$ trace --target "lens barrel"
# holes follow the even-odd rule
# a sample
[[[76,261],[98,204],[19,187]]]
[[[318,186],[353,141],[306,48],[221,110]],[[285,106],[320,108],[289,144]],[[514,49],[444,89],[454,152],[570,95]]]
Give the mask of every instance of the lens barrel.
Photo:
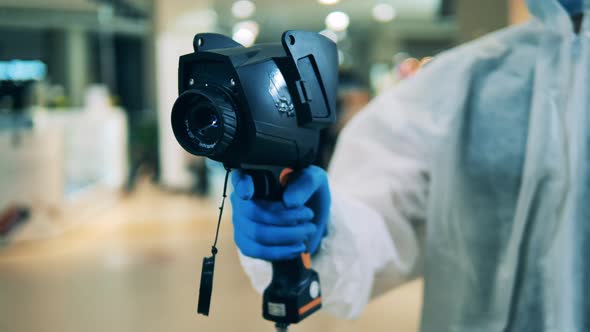
[[[236,112],[231,101],[227,95],[221,91],[211,88],[206,90],[202,89],[187,90],[178,97],[173,107],[171,116],[172,128],[176,138],[183,148],[193,154],[206,157],[215,158],[225,152],[235,139],[237,124]]]

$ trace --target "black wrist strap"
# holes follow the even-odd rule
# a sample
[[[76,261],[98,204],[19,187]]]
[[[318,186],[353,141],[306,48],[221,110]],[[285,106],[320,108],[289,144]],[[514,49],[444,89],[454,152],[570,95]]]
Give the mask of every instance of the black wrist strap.
[[[201,276],[199,291],[198,306],[198,313],[208,316],[210,308],[213,284],[215,257],[218,252],[217,245],[218,238],[221,220],[222,218],[227,189],[228,180],[231,169],[227,168],[224,183],[223,194],[220,206],[219,207],[219,213],[215,238],[214,243],[211,250],[212,256],[203,258],[203,262]]]

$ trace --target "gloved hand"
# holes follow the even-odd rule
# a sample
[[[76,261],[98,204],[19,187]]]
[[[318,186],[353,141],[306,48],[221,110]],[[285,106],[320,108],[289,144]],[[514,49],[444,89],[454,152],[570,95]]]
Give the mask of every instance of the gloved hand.
[[[254,193],[254,184],[250,176],[239,170],[232,172],[232,182],[234,189],[231,198],[233,212],[234,238],[238,247],[243,254],[250,257],[271,261],[284,260],[294,258],[307,249],[313,254],[318,250],[322,238],[326,235],[331,199],[326,171],[318,167],[312,166],[290,176],[281,201],[256,200],[252,198]]]

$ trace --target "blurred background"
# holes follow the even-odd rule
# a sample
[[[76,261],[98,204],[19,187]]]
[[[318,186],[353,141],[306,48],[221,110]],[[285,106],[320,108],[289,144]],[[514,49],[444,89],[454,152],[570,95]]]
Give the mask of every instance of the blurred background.
[[[170,111],[177,94],[177,63],[180,55],[192,52],[192,37],[199,32],[225,33],[246,46],[261,42],[277,42],[285,29],[300,29],[320,32],[339,44],[340,82],[338,101],[339,122],[323,134],[319,164],[327,167],[338,132],[372,97],[415,74],[442,51],[495,30],[529,19],[523,0],[97,0],[0,0],[0,331],[84,332],[88,331],[273,331],[272,325],[261,318],[261,297],[253,291],[240,267],[233,239],[229,210],[222,225],[211,317],[195,316],[201,260],[208,253],[214,235],[217,206],[221,193],[224,171],[219,165],[186,154],[176,142],[169,124]],[[374,301],[357,321],[341,321],[321,313],[292,329],[298,331],[417,331],[421,298],[421,282],[417,280]]]

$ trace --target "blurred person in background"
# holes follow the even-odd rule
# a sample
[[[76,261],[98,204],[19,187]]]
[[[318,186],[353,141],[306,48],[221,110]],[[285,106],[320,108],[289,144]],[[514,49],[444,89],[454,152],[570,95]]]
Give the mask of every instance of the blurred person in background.
[[[233,173],[234,192],[232,197],[235,240],[243,256],[241,260],[255,287],[262,291],[271,278],[270,261],[292,258],[307,248],[314,254],[314,266],[322,279],[324,310],[345,318],[358,317],[370,299],[419,276],[426,278],[421,331],[590,331],[590,300],[586,294],[590,271],[586,255],[590,250],[590,193],[588,95],[590,76],[590,19],[583,20],[583,1],[533,0],[527,1],[534,19],[523,25],[502,30],[442,54],[415,76],[377,98],[342,131],[330,169],[330,178],[317,166],[303,170],[286,186],[282,204],[253,200],[253,182],[246,174]]]

